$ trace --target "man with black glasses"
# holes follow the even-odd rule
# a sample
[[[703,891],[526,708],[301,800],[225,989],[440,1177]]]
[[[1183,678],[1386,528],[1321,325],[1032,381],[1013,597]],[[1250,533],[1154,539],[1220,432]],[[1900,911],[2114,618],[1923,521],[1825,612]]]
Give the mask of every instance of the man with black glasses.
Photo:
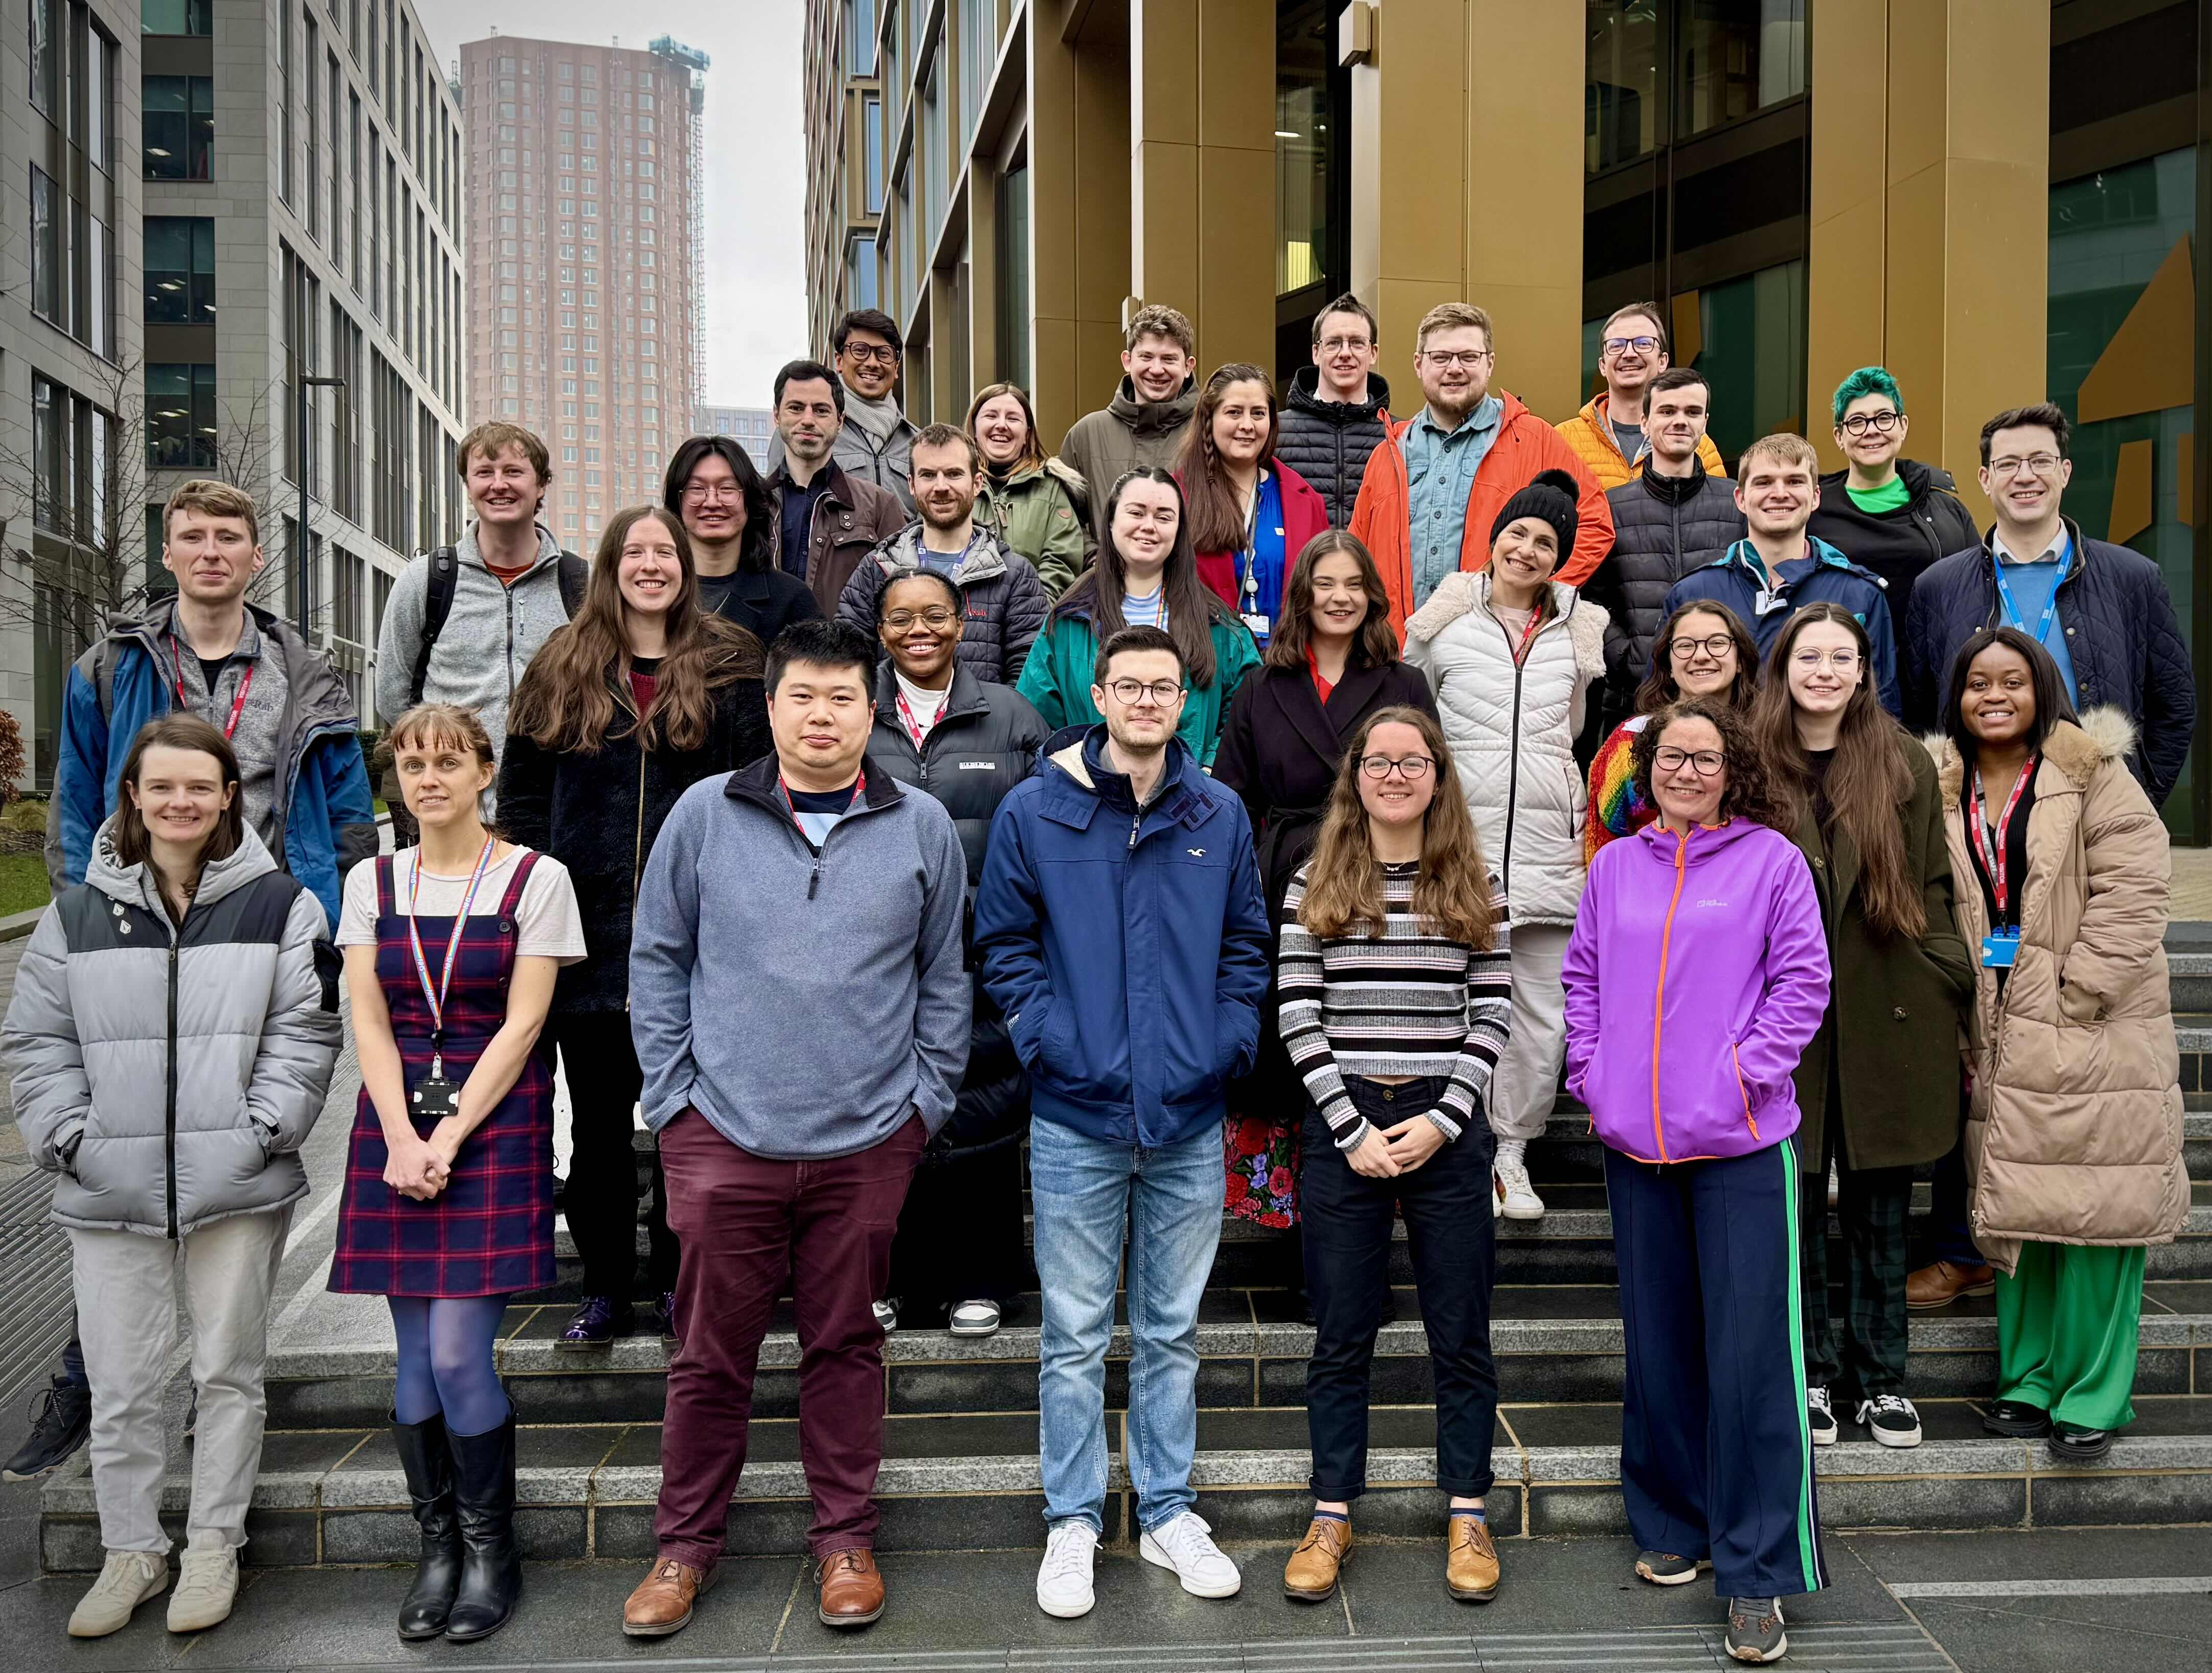
[[[914,508],[908,486],[910,449],[916,428],[902,412],[896,391],[902,356],[902,339],[895,321],[878,310],[850,310],[838,319],[831,336],[835,365],[842,391],[840,409],[843,421],[835,439],[834,462],[850,477],[893,494],[909,515]],[[771,442],[767,467],[771,476],[785,459],[781,433]]]
[[[1656,303],[1639,301],[1615,310],[1601,328],[1598,369],[1607,387],[1557,429],[1602,489],[1609,492],[1632,481],[1636,467],[1657,440],[1649,431],[1650,398],[1671,365],[1668,335]],[[1696,468],[1704,475],[1723,476],[1723,463],[1715,443],[1701,433],[1695,452]]]

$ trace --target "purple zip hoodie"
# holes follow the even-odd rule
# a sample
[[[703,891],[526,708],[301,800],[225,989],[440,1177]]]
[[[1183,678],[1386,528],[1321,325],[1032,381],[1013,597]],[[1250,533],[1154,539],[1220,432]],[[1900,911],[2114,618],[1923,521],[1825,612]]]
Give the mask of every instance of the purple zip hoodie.
[[[1698,827],[1686,840],[1656,822],[1596,853],[1564,961],[1568,1088],[1592,1111],[1595,1131],[1606,1145],[1644,1162],[1666,1163],[1740,1155],[1774,1145],[1795,1132],[1800,1119],[1791,1077],[1804,1048],[1819,1030],[1831,992],[1829,961],[1812,876],[1796,843],[1775,830],[1739,817],[1717,827]]]

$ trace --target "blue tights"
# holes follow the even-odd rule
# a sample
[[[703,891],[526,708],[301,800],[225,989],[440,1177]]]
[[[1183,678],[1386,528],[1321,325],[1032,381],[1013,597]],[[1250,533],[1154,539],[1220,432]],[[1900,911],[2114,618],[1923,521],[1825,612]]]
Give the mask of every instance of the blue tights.
[[[398,1361],[393,1411],[403,1424],[419,1423],[443,1411],[448,1432],[465,1436],[487,1433],[505,1422],[512,1408],[495,1369],[494,1343],[509,1298],[504,1294],[453,1299],[387,1296],[397,1333]]]

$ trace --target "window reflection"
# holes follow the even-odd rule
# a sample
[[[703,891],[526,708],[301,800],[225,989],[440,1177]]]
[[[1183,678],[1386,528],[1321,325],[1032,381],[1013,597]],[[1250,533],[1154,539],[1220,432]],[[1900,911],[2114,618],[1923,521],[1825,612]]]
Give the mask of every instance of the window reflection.
[[[1805,90],[1805,0],[1680,0],[1681,61],[1679,108],[1680,133],[1686,137],[1800,94]]]
[[[1660,0],[1588,0],[1585,106],[1586,170],[1594,173],[1648,153],[1660,142],[1656,125],[1660,110],[1658,67],[1662,58]]]
[[[1328,6],[1326,0],[1289,0],[1279,8],[1278,21],[1275,129],[1276,224],[1275,282],[1279,295],[1323,282],[1328,270],[1330,179]]]

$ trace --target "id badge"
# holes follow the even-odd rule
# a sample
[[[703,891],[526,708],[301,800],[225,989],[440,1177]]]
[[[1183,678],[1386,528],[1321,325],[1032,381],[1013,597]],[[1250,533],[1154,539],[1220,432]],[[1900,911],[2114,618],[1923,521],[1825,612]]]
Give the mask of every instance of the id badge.
[[[1240,618],[1257,643],[1263,646],[1267,642],[1271,628],[1270,618],[1264,614],[1243,613]]]
[[[457,1115],[461,1087],[439,1074],[434,1073],[424,1077],[416,1084],[410,1095],[410,1112],[413,1116],[440,1119]]]
[[[2014,965],[2021,934],[2017,928],[2001,928],[1984,937],[1982,944],[1981,965],[1987,968],[2009,968]]]

